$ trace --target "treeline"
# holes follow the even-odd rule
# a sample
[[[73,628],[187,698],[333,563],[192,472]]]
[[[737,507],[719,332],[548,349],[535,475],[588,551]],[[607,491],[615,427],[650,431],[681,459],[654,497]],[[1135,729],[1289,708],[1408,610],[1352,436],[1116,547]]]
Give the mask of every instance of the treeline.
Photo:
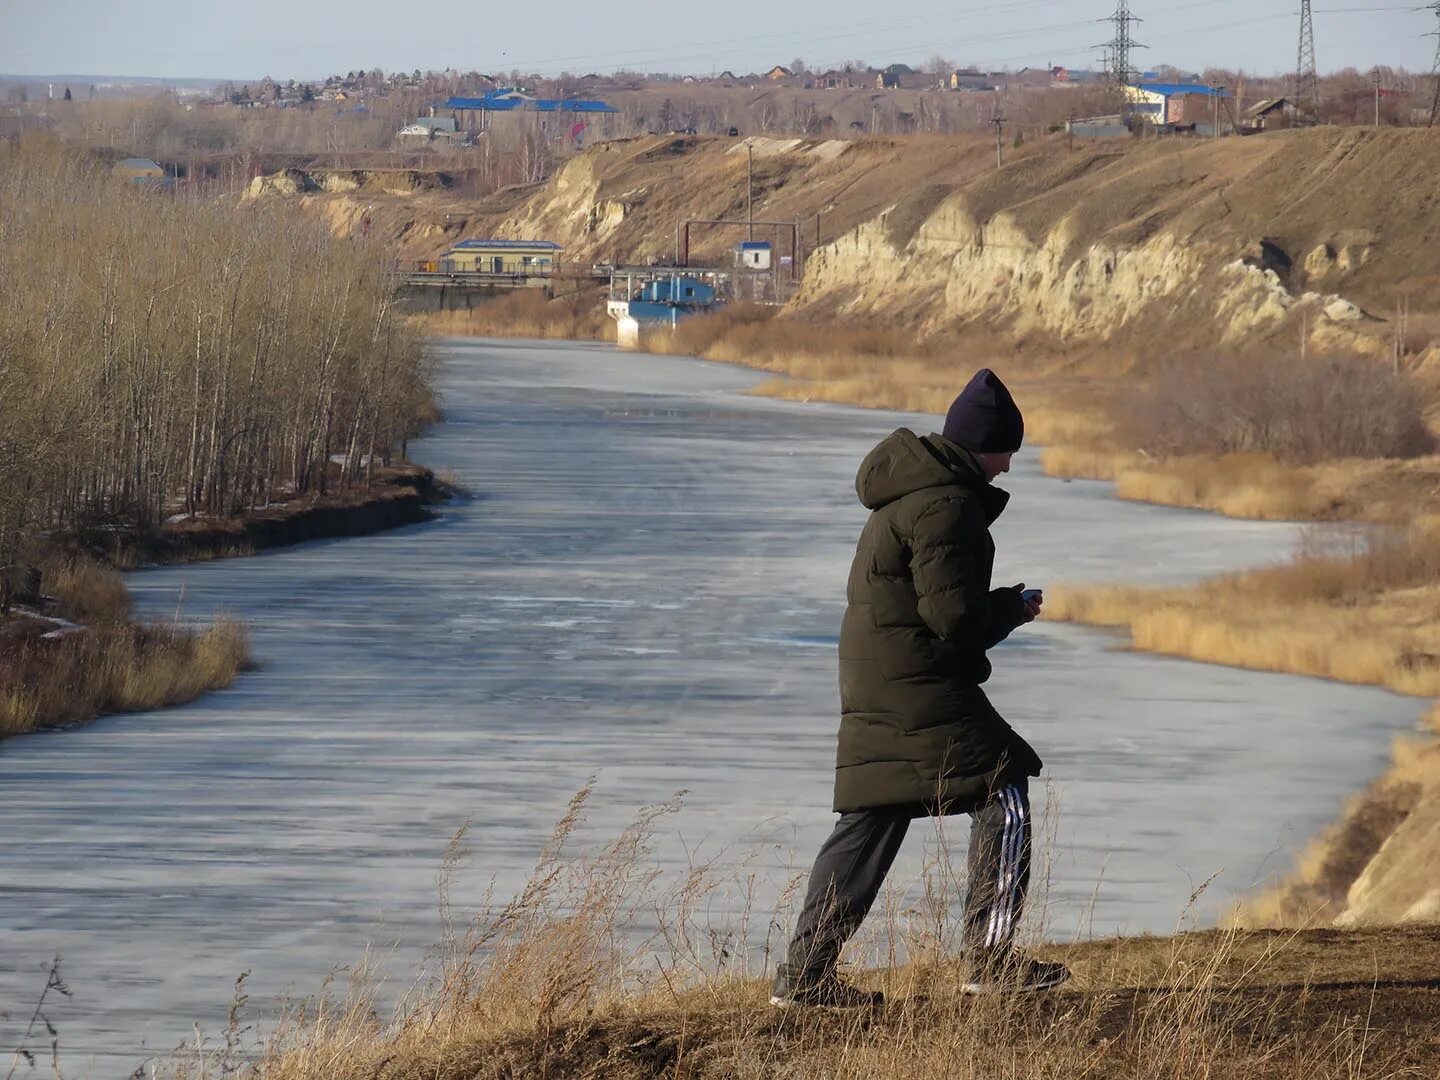
[[[0,149],[0,567],[13,565],[45,534],[156,527],[174,514],[232,516],[275,499],[325,492],[327,485],[362,485],[400,449],[429,400],[424,351],[397,312],[386,249],[366,239],[336,241],[320,222],[281,205],[247,205],[182,198],[125,184],[81,153],[51,141],[31,139]]]

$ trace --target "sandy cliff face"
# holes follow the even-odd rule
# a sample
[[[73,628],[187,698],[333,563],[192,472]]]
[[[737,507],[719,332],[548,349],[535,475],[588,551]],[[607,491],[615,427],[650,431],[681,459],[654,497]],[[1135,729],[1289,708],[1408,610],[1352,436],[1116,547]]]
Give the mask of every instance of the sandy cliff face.
[[[1177,142],[1112,152],[1099,147],[1027,161],[949,189],[910,195],[813,254],[797,306],[875,320],[906,314],[925,331],[976,320],[1078,340],[1104,341],[1146,325],[1186,330],[1187,345],[1220,347],[1273,327],[1291,312],[1307,310],[1315,337],[1338,343],[1401,295],[1422,293],[1437,280],[1435,188],[1410,165],[1416,156],[1440,154],[1440,140],[1421,141],[1422,132],[1332,131],[1213,144]],[[1371,174],[1392,169],[1379,198],[1372,199]]]

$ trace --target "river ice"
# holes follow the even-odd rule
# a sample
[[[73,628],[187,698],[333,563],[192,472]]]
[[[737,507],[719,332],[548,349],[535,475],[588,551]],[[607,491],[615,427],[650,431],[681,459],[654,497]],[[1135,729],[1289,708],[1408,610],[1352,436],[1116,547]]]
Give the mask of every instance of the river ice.
[[[596,842],[617,832],[643,806],[686,788],[684,807],[656,839],[655,859],[669,870],[714,853],[752,860],[762,924],[783,884],[806,867],[827,831],[837,711],[834,651],[847,567],[864,514],[852,491],[859,458],[897,424],[931,430],[934,418],[746,397],[759,376],[736,368],[573,344],[444,342],[445,423],[411,448],[418,461],[457,473],[477,494],[432,524],[217,563],[140,571],[130,583],[148,615],[200,619],[221,608],[249,623],[259,670],[193,705],[0,742],[0,1053],[15,1046],[52,955],[61,954],[74,998],[55,1007],[66,1076],[118,1076],[191,1036],[192,1021],[219,1032],[236,975],[249,970],[251,1003],[264,1013],[282,990],[304,995],[373,944],[393,977],[408,980],[438,937],[435,880],[448,839],[464,821],[473,821],[453,901],[462,912],[493,876],[502,892],[521,883],[566,800],[593,774],[599,779],[582,837]],[[1290,861],[1350,793],[1384,765],[1391,734],[1414,725],[1416,703],[1375,690],[1133,654],[1104,633],[1041,621],[997,649],[991,698],[1045,757],[1053,841],[1045,933],[1050,937],[1173,930],[1195,885],[1219,873],[1194,914],[1203,919]],[[1295,529],[1116,501],[1103,483],[1048,480],[1026,452],[1002,483],[1016,495],[997,527],[997,582],[1174,582],[1285,557]],[[931,834],[916,828],[893,877],[913,894]]]

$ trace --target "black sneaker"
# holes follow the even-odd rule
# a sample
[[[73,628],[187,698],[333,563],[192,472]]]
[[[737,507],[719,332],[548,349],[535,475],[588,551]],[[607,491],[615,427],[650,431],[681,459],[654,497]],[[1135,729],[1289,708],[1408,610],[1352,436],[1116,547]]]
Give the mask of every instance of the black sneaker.
[[[1024,993],[1054,988],[1069,979],[1069,971],[1063,964],[1034,960],[1017,951],[998,958],[988,958],[972,965],[969,980],[961,984],[961,993],[973,995],[1000,993]]]
[[[840,981],[833,971],[817,978],[803,979],[792,978],[785,968],[780,968],[772,985],[770,1005],[780,1008],[804,1007],[850,1009],[877,1008],[883,1004],[884,996],[881,992],[864,990]]]

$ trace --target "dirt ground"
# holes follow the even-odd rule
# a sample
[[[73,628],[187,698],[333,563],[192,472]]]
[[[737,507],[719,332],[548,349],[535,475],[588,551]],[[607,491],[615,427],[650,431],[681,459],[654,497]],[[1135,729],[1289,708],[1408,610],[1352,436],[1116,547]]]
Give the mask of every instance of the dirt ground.
[[[1225,1078],[1434,1077],[1440,1074],[1440,926],[1368,931],[1261,932],[1234,938],[1221,932],[1103,941],[1047,950],[1072,965],[1072,982],[1053,992],[1012,999],[963,997],[952,990],[956,973],[943,969],[862,974],[857,981],[883,987],[894,996],[875,1013],[856,1014],[835,1010],[780,1011],[768,1006],[764,983],[678,993],[668,1005],[645,998],[574,1022],[476,1042],[438,1040],[418,1051],[380,1053],[362,1075],[390,1080],[424,1076],[444,1080],[534,1077],[638,1078],[887,1077]],[[276,1076],[309,1075],[278,1069]]]

